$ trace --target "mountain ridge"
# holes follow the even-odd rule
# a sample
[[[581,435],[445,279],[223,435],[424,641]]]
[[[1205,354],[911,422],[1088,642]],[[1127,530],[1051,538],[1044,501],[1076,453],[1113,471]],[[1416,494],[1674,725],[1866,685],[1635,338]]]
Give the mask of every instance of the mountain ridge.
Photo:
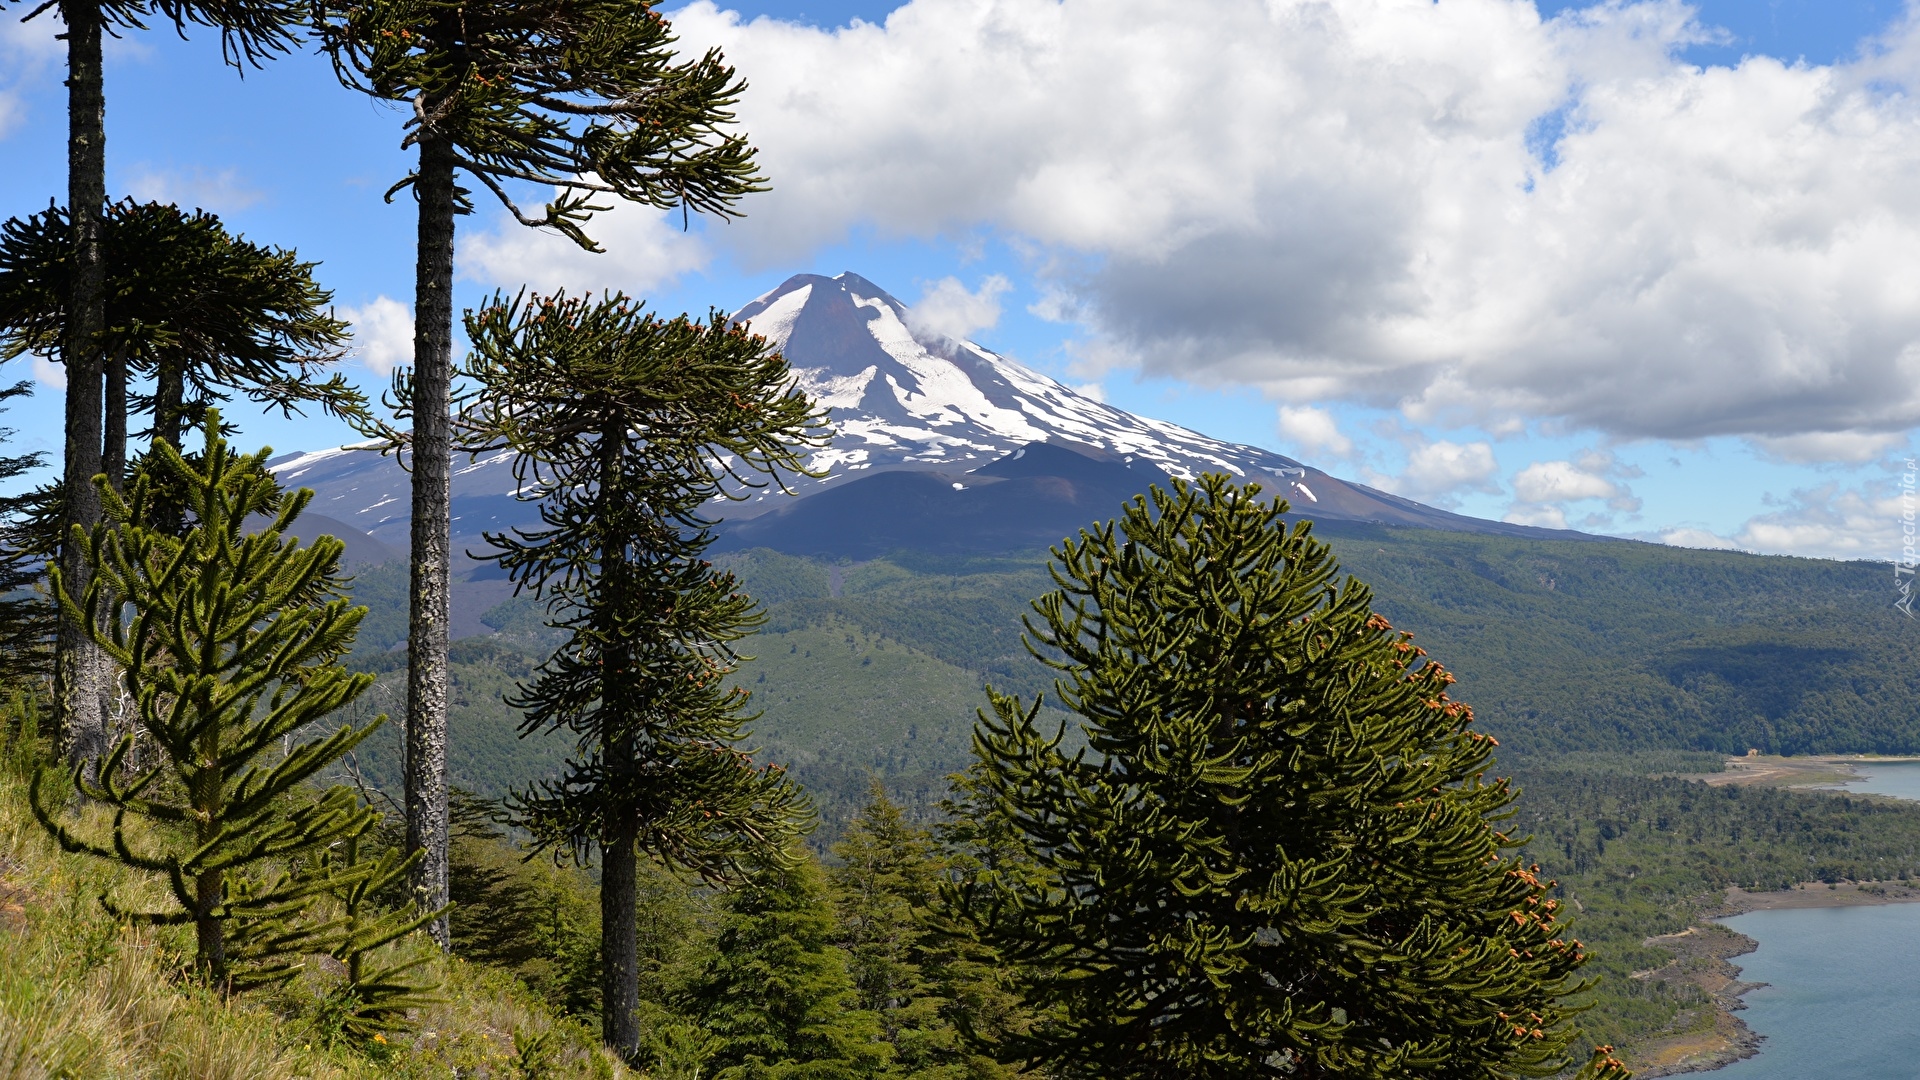
[[[910,308],[864,277],[849,271],[834,277],[798,273],[733,315],[783,349],[799,386],[828,410],[832,441],[807,459],[816,476],[795,478],[792,497],[773,488],[741,493],[712,507],[729,544],[847,555],[938,538],[942,550],[985,551],[1047,544],[1108,516],[1155,479],[1222,470],[1291,500],[1296,516],[1537,539],[1588,539],[1590,534],[1470,518],[1345,480],[1271,450],[1224,441],[1100,402],[976,343],[916,329]],[[389,548],[405,552],[409,541],[410,478],[394,458],[366,452],[363,444],[281,456],[268,463],[282,480],[315,489],[314,512],[347,524]],[[484,534],[537,523],[536,507],[519,499],[508,453],[497,453],[455,462],[451,495],[455,551],[484,549]],[[1069,472],[1092,466],[1142,467],[1139,483],[1110,482],[1045,484],[1032,474],[1014,487],[991,483],[995,469],[1043,445],[1068,452],[1047,457]],[[960,507],[958,496],[977,490],[997,513],[1025,516],[1005,528],[991,514]],[[922,474],[910,479],[879,479],[891,472]],[[477,568],[463,564],[455,577],[470,578]],[[854,488],[822,505],[809,501]]]

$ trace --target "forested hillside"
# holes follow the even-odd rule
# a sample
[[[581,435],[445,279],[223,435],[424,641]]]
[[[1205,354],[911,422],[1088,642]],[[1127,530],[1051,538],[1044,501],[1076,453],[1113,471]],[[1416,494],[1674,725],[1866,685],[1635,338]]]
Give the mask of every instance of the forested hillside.
[[[1920,637],[1893,607],[1890,577],[1883,566],[1679,549],[1641,543],[1536,541],[1333,523],[1315,530],[1333,543],[1344,570],[1373,587],[1379,608],[1460,678],[1459,691],[1511,758],[1579,750],[1689,749],[1731,753],[1910,752],[1920,749]],[[1028,695],[1050,686],[1050,676],[1019,644],[1028,599],[1050,588],[1043,552],[1023,557],[948,559],[909,552],[850,566],[831,566],[767,552],[751,552],[735,564],[751,590],[768,602],[771,631],[792,632],[837,619],[862,632],[895,641],[1008,690]],[[769,738],[831,726],[828,715],[772,708],[762,729]]]
[[[1503,761],[1545,761],[1568,752],[1678,750],[1785,753],[1920,752],[1920,637],[1891,606],[1888,576],[1881,566],[1672,548],[1632,542],[1547,542],[1338,524],[1318,525],[1349,572],[1375,589],[1377,606],[1460,679],[1457,696],[1475,707],[1482,728],[1501,739]],[[926,813],[967,758],[972,723],[986,684],[1027,697],[1050,689],[1052,676],[1020,643],[1029,601],[1052,587],[1044,553],[963,558],[903,551],[862,563],[835,564],[760,550],[724,557],[770,616],[739,679],[764,715],[754,730],[765,756],[791,764],[835,820],[852,813],[874,773],[910,808]],[[514,599],[486,614],[497,633],[455,647],[454,781],[498,795],[509,778],[543,775],[559,765],[561,746],[519,741],[499,694],[551,647],[537,604]],[[397,565],[361,571],[354,591],[372,610],[361,635],[360,664],[393,671],[373,696],[395,708],[404,627],[404,575]],[[378,747],[362,752],[372,775],[388,776],[391,758]]]

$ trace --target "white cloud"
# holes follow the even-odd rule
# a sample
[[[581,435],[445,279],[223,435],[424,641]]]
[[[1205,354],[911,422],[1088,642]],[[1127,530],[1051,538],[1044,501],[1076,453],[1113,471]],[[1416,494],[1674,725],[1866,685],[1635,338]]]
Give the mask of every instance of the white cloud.
[[[1860,464],[1877,460],[1889,451],[1908,442],[1908,433],[1809,432],[1804,434],[1776,437],[1759,437],[1751,440],[1764,456],[1775,461],[1794,464]]]
[[[548,230],[524,227],[503,212],[496,215],[492,229],[461,237],[458,254],[462,276],[513,290],[524,284],[547,293],[565,289],[576,294],[612,290],[638,298],[708,264],[712,253],[700,233],[682,231],[679,213],[623,203],[594,216],[586,227],[588,233],[605,251],[592,253]]]
[[[383,294],[361,307],[340,309],[337,314],[351,324],[354,342],[352,353],[369,371],[382,378],[389,376],[395,368],[412,364],[414,323],[410,307]]]
[[[1402,474],[1388,482],[1389,489],[1398,493],[1435,502],[1443,506],[1456,505],[1458,493],[1471,490],[1498,491],[1494,478],[1499,468],[1489,443],[1477,442],[1462,444],[1441,440],[1413,444],[1408,449],[1406,467]]]
[[[977,332],[997,325],[1001,312],[999,297],[1012,287],[1004,276],[995,274],[985,279],[976,290],[970,291],[955,277],[945,277],[924,290],[920,299],[909,307],[908,320],[914,329],[954,339],[964,339]]]
[[[1106,399],[1106,393],[1103,385],[1097,382],[1093,382],[1071,386],[1072,390],[1081,396],[1096,402],[1104,403]]]
[[[187,169],[158,169],[145,165],[135,166],[127,185],[127,192],[138,200],[174,204],[191,209],[196,208],[222,214],[237,212],[258,204],[264,196],[244,182],[235,168],[212,171],[197,166]]]
[[[1619,493],[1617,485],[1604,477],[1582,469],[1569,461],[1558,460],[1532,463],[1518,472],[1512,480],[1517,501],[1540,504],[1592,499],[1611,499]]]
[[[1509,523],[1556,529],[1565,529],[1569,528],[1565,513],[1560,507],[1549,505],[1537,505],[1516,503],[1509,508],[1502,520]]]
[[[1663,531],[1658,534],[1659,541],[1671,546],[1718,550],[1731,550],[1739,547],[1734,541],[1705,529],[1694,527],[1675,527]]]
[[[1638,467],[1619,462],[1611,452],[1588,448],[1573,455],[1571,460],[1534,461],[1512,476],[1514,499],[1504,520],[1528,524],[1559,522],[1551,527],[1565,527],[1568,504],[1590,500],[1606,500],[1607,510],[1632,514],[1640,510],[1643,502],[1633,494],[1623,481],[1644,475]],[[1608,514],[1592,512],[1581,520],[1582,527],[1607,528],[1613,523]]]
[[[1749,519],[1734,538],[1740,547],[1759,552],[1833,558],[1870,559],[1892,561],[1900,556],[1902,503],[1899,492],[1885,485],[1878,491],[1828,484],[1815,488],[1794,491],[1789,502],[1778,510]]]
[[[1342,460],[1351,457],[1354,446],[1351,439],[1340,431],[1336,418],[1328,410],[1309,406],[1282,406],[1278,412],[1278,433],[1305,454],[1325,453]]]
[[[754,82],[739,111],[773,183],[722,236],[751,262],[792,258],[862,227],[890,235],[951,236],[986,228],[1033,242],[1067,266],[1045,311],[1071,313],[1153,374],[1262,386],[1287,401],[1347,399],[1400,408],[1418,422],[1546,417],[1623,436],[1682,438],[1906,429],[1920,422],[1920,94],[1920,24],[1902,24],[1884,52],[1849,66],[1785,65],[1763,56],[1705,69],[1676,60],[1674,49],[1707,35],[1678,0],[1603,3],[1542,22],[1531,0],[1360,1],[914,0],[879,23],[823,30],[762,18],[750,22],[698,0],[675,17],[688,49],[719,45]]]
[[[64,28],[55,11],[49,9],[31,22],[24,23],[9,15],[0,19],[0,139],[4,139],[25,120],[27,109],[24,88],[38,80],[44,71],[59,61],[64,46],[56,37]]]
[[[63,365],[59,364],[44,356],[34,353],[31,358],[33,379],[42,385],[54,389],[64,390],[67,385],[67,376]]]

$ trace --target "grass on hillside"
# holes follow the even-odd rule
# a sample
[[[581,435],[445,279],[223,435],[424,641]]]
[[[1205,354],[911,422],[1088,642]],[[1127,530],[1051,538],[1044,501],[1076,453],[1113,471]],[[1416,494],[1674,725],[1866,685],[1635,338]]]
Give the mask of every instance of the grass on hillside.
[[[32,816],[27,803],[28,776],[43,747],[16,737],[0,761],[0,957],[0,1080],[358,1080],[377,1077],[403,1080],[616,1078],[630,1074],[600,1048],[596,1033],[576,1019],[562,1018],[506,973],[453,958],[435,961],[444,1001],[419,1013],[414,1032],[357,1047],[329,1040],[324,992],[340,978],[339,964],[326,957],[309,957],[302,977],[282,988],[243,994],[225,1002],[188,975],[193,949],[191,927],[130,928],[108,916],[98,900],[103,893],[124,904],[161,908],[166,887],[157,877],[58,849]],[[400,947],[430,950],[431,944],[415,938]]]

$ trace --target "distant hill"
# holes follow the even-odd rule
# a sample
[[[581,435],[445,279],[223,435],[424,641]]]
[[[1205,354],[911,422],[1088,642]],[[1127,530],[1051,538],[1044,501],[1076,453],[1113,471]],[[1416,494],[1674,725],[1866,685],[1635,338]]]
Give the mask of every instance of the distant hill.
[[[1684,749],[1733,753],[1920,752],[1920,629],[1892,609],[1884,566],[1679,549],[1622,541],[1538,541],[1327,522],[1315,531],[1333,544],[1344,569],[1374,588],[1377,607],[1459,677],[1458,697],[1474,705],[1482,727],[1502,739],[1507,755],[1549,755],[1568,751]],[[1051,587],[1041,555],[991,559],[904,552],[844,567],[762,551],[735,557],[750,591],[767,597],[774,629],[787,630],[838,620],[1028,695],[1050,686],[1051,676],[1022,649],[1020,620],[1030,599]],[[763,729],[770,739],[790,719],[771,712]]]
[[[1893,610],[1883,566],[1688,550],[1621,541],[1549,541],[1324,522],[1315,531],[1333,543],[1345,569],[1375,588],[1377,607],[1459,677],[1457,696],[1475,706],[1481,728],[1501,739],[1503,762],[1545,761],[1575,751],[1920,752],[1920,630]],[[909,801],[931,802],[944,789],[943,775],[966,765],[973,712],[985,704],[984,683],[1030,696],[1050,689],[1052,676],[1021,645],[1021,620],[1029,601],[1051,587],[1042,551],[999,557],[903,550],[860,560],[824,559],[757,549],[724,556],[771,615],[740,678],[765,714],[754,730],[766,757],[790,763],[829,806],[856,806],[871,773],[882,775]],[[565,747],[558,742],[520,744],[498,693],[546,647],[536,606],[519,598],[484,612],[492,636],[462,642],[456,653],[455,782],[487,790],[552,769]],[[404,636],[404,566],[361,573],[365,596],[377,606],[368,624],[363,656],[398,673],[399,654],[382,652]]]

